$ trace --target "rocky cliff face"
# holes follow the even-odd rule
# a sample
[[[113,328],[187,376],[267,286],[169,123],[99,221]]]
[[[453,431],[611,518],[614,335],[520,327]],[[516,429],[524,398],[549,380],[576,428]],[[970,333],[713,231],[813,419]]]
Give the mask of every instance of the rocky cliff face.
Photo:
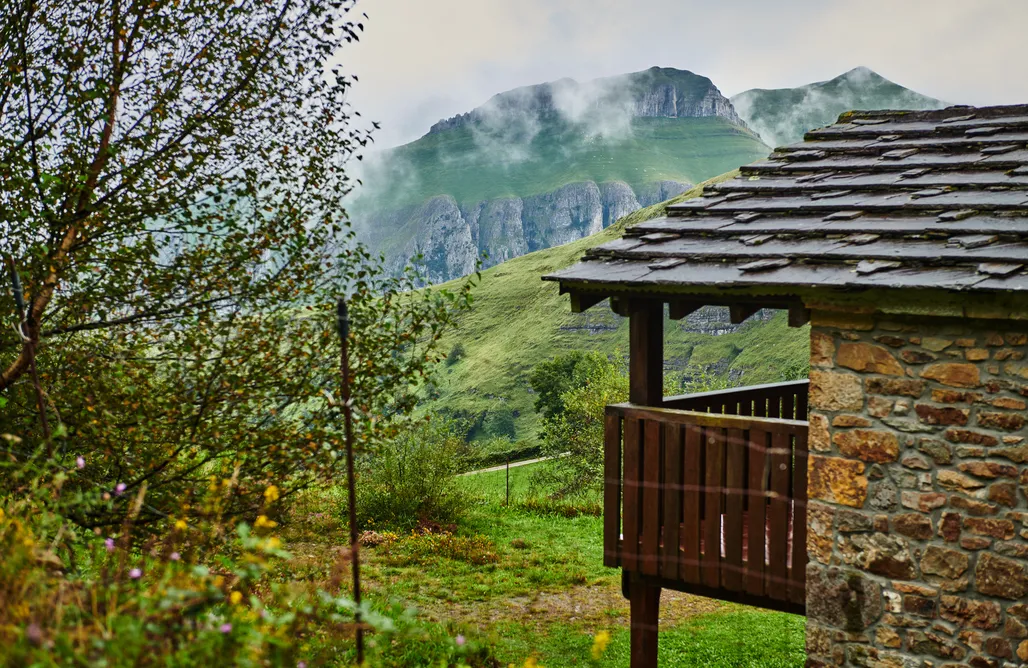
[[[463,114],[439,121],[430,128],[429,135],[469,125],[501,127],[513,121],[522,122],[527,118],[543,119],[557,117],[576,123],[608,122],[613,117],[658,117],[675,118],[720,116],[739,126],[746,127],[729,100],[723,96],[710,79],[685,70],[655,67],[644,71],[581,83],[568,79],[515,89],[496,95],[483,105]]]
[[[484,253],[483,266],[488,267],[532,251],[564,244],[595,233],[642,206],[665,200],[687,190],[691,184],[672,181],[649,183],[637,193],[625,182],[584,182],[568,184],[552,192],[521,198],[514,197],[493,199],[462,208],[450,195],[433,197],[420,206],[398,210],[377,212],[363,221],[365,229],[399,229],[410,241],[387,253],[390,270],[399,272],[409,259],[420,254],[427,281],[437,283],[474,272],[476,262]]]

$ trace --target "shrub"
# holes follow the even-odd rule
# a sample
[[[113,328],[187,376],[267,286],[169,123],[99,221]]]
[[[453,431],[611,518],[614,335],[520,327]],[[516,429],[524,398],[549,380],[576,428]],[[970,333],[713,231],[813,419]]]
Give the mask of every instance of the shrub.
[[[462,359],[466,356],[466,352],[461,342],[457,342],[451,349],[446,358],[445,362],[447,366],[452,366]]]
[[[492,543],[486,536],[480,535],[466,536],[444,531],[436,533],[413,533],[398,544],[398,552],[409,560],[424,561],[439,557],[465,562],[474,565],[483,565],[497,562],[499,558]]]
[[[448,423],[441,421],[421,422],[403,432],[376,452],[366,455],[360,463],[360,474],[356,490],[358,523],[362,529],[384,526],[406,531],[424,521],[445,525],[457,521],[466,510],[468,498],[456,474],[463,468],[466,455],[466,444],[453,434]]]
[[[82,469],[61,470],[39,457],[25,461],[0,463],[15,489],[0,496],[0,627],[0,654],[8,665],[103,665],[112,667],[186,665],[293,666],[319,660],[319,650],[309,642],[322,629],[352,626],[356,604],[337,593],[269,579],[269,572],[290,556],[272,532],[275,523],[262,514],[255,523],[223,524],[217,520],[177,518],[137,550],[132,549],[134,518],[146,501],[145,488],[132,495],[129,511],[109,533],[81,531],[67,518],[69,514],[88,514],[94,510],[111,511],[111,494],[78,491],[69,483],[89,469],[88,460]],[[381,651],[390,652],[390,639],[398,630],[394,621],[403,611],[382,615],[364,604],[361,609],[363,620],[378,632]],[[218,481],[207,501],[206,517],[216,517],[224,497],[232,494],[232,480],[227,486]],[[267,489],[267,503],[273,503],[277,490]],[[346,557],[341,555],[335,570],[343,572]],[[381,664],[380,656],[371,655],[371,665]],[[328,585],[338,591],[339,581]]]

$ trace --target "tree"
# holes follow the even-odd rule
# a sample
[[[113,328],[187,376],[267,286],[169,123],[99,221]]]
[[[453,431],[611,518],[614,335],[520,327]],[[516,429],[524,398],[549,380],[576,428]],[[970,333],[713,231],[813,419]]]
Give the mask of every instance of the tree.
[[[344,198],[353,188],[344,168],[370,141],[367,132],[351,128],[346,96],[354,80],[332,62],[341,45],[356,40],[363,26],[349,17],[353,2],[334,0],[12,0],[0,6],[0,245],[22,280],[26,310],[21,338],[6,325],[0,329],[0,389],[11,402],[0,419],[0,430],[38,439],[26,375],[31,349],[36,348],[48,409],[70,434],[58,458],[83,454],[93,483],[127,492],[146,484],[150,490],[142,520],[189,512],[196,494],[223,478],[234,480],[236,512],[253,509],[267,484],[281,485],[284,493],[335,467],[340,428],[321,392],[336,387],[337,348],[326,303],[345,293],[351,304],[356,415],[365,446],[389,434],[408,411],[453,308],[467,304],[469,282],[457,291],[411,291],[417,276],[391,277],[354,237],[345,216]],[[0,312],[5,324],[19,321],[13,299],[3,299]],[[78,518],[88,526],[114,522],[111,517]]]
[[[564,413],[563,395],[572,389],[582,387],[590,378],[605,369],[610,363],[605,356],[597,352],[584,353],[578,350],[574,350],[535,365],[529,377],[529,383],[536,393],[535,410],[541,414],[545,420]]]

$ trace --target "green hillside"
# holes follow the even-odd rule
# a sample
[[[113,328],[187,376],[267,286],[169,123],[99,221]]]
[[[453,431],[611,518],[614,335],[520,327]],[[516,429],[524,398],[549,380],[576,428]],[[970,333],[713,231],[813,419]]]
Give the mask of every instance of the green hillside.
[[[924,110],[946,107],[947,103],[921,94],[895,83],[864,67],[858,67],[831,80],[788,89],[751,89],[730,98],[740,116],[771,146],[781,146],[801,141],[805,132],[834,123],[842,112],[853,110],[890,109]]]
[[[371,188],[353,204],[354,212],[415,205],[435,195],[449,194],[462,205],[499,197],[534,195],[551,191],[568,183],[586,181],[603,182],[621,180],[633,187],[664,179],[695,183],[766,156],[769,151],[756,135],[719,117],[699,118],[634,118],[607,134],[589,134],[590,126],[549,118],[519,129],[523,142],[497,131],[468,125],[430,134],[403,146],[382,153],[370,160],[362,180]],[[374,184],[384,184],[388,191],[378,192]]]
[[[567,297],[559,296],[556,283],[541,281],[541,276],[576,262],[588,248],[615,238],[628,226],[663,214],[667,205],[701,194],[702,184],[675,199],[637,211],[598,234],[564,245],[527,254],[482,272],[481,284],[474,291],[474,305],[444,342],[444,351],[460,342],[466,355],[451,366],[441,364],[435,381],[439,396],[424,407],[433,413],[443,409],[473,413],[513,411],[518,438],[533,438],[539,427],[527,378],[533,365],[573,348],[628,355],[628,321],[612,314],[604,303],[581,314],[571,314]],[[775,381],[807,363],[809,335],[808,330],[788,328],[784,312],[765,323],[749,322],[736,332],[718,335],[682,331],[686,321],[666,321],[665,358],[675,368],[717,366],[718,373],[743,372],[739,382],[745,384]],[[734,171],[711,180],[715,182],[735,176]]]

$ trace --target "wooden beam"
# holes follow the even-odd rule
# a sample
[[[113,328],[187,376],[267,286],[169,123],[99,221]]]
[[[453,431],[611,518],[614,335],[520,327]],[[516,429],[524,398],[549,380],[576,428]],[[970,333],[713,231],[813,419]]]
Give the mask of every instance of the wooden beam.
[[[684,318],[706,305],[704,302],[680,300],[674,300],[669,303],[669,318],[676,321]]]
[[[572,291],[570,294],[571,312],[576,313],[581,313],[607,298],[607,295],[602,295]]]
[[[611,311],[622,317],[630,317],[630,301],[625,297],[616,297],[612,296],[609,303]]]
[[[788,325],[791,327],[800,327],[808,323],[810,319],[810,310],[806,308],[803,304],[794,304],[789,306],[788,313]]]
[[[660,407],[663,401],[663,303],[658,301],[642,300],[634,300],[629,304],[630,330],[630,357],[629,372],[630,378],[629,399],[633,404]]]
[[[760,304],[733,304],[729,306],[730,320],[731,324],[739,324],[743,322],[748,318],[758,312],[763,306]]]

